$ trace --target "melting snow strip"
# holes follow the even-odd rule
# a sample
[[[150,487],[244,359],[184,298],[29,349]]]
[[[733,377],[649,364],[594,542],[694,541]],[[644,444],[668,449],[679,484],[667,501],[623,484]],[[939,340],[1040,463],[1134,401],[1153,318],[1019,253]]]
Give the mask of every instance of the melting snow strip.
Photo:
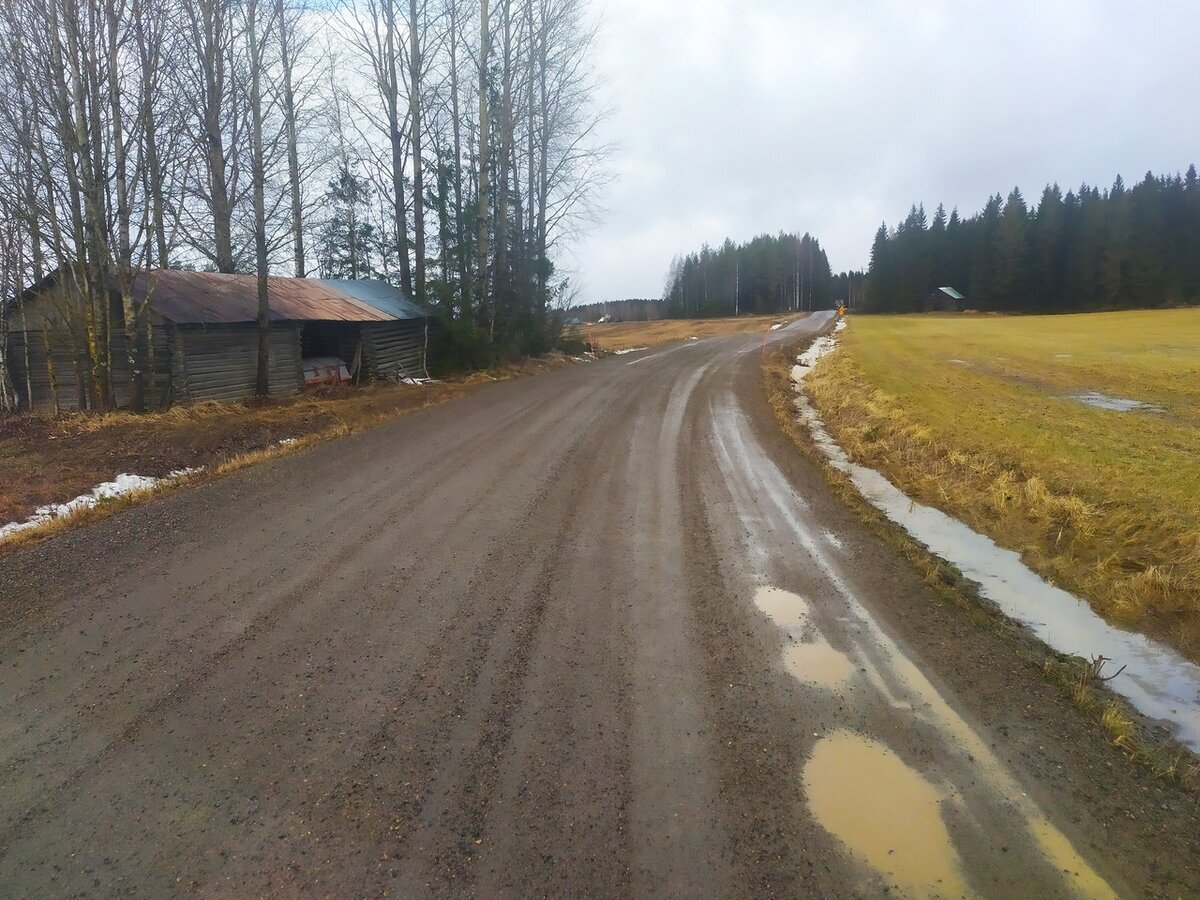
[[[50,504],[36,509],[34,515],[24,521],[9,523],[0,527],[0,540],[14,534],[43,525],[53,520],[71,516],[83,510],[94,508],[101,503],[150,489],[165,483],[177,480],[202,471],[202,467],[176,470],[161,478],[157,478],[124,473],[109,481],[96,486],[90,492],[63,503]]]

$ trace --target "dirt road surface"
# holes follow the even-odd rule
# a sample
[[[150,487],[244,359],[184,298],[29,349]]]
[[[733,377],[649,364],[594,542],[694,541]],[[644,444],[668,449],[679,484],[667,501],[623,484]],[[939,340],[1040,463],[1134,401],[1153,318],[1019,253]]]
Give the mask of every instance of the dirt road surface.
[[[763,336],[734,335],[617,357],[495,387],[376,429],[187,489],[0,559],[0,895],[617,896],[1016,896],[1197,895],[1200,827],[1193,799],[1127,765],[1037,672],[1014,662],[1010,644],[936,601],[914,572],[833,498],[820,473],[783,439],[766,408],[759,369]],[[768,336],[776,342],[829,326],[820,313]]]

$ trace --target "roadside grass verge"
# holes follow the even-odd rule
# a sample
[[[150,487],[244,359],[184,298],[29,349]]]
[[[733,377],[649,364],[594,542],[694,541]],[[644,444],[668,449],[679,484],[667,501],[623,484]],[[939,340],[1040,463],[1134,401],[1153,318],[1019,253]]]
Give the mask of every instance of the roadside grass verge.
[[[831,433],[855,461],[879,470],[916,501],[940,508],[1021,555],[1026,564],[1052,583],[1088,600],[1105,618],[1153,635],[1200,661],[1200,378],[1200,309],[1044,317],[950,316],[858,317],[841,336],[840,345],[806,380],[811,397]],[[1091,407],[1076,397],[1093,392],[1148,403],[1156,409],[1121,411]]]
[[[301,450],[314,444],[364,430],[374,425],[460,397],[486,384],[575,364],[559,354],[424,385],[382,384],[309,393],[291,397],[228,403],[201,403],[141,416],[121,411],[104,415],[74,414],[60,417],[26,416],[0,417],[0,524],[27,519],[40,506],[67,501],[124,472],[159,478],[178,470],[202,467],[204,471],[82,509],[0,539],[0,552],[47,538],[69,527],[102,518],[165,490],[219,476],[252,464]]]
[[[976,584],[963,576],[957,567],[937,557],[867,502],[844,474],[833,468],[811,439],[806,427],[798,420],[791,372],[796,356],[809,342],[805,341],[774,350],[763,364],[764,384],[769,404],[779,425],[793,444],[824,472],[833,492],[875,533],[914,567],[939,601],[956,609],[976,626],[1011,641],[1016,661],[1039,671],[1046,680],[1059,687],[1081,713],[1091,721],[1108,742],[1122,750],[1128,760],[1152,774],[1200,794],[1200,759],[1186,748],[1153,732],[1153,727],[1122,698],[1108,690],[1090,661],[1056,652],[1037,639],[980,594]],[[832,355],[805,379],[810,387],[814,378],[836,354]],[[860,326],[862,319],[858,317],[840,340]]]
[[[704,338],[732,334],[765,332],[774,324],[805,317],[808,313],[790,313],[777,316],[752,316],[699,319],[669,319],[646,322],[626,322],[576,327],[582,338],[595,340],[601,351],[625,350],[637,347],[653,347],[684,340],[691,337]]]

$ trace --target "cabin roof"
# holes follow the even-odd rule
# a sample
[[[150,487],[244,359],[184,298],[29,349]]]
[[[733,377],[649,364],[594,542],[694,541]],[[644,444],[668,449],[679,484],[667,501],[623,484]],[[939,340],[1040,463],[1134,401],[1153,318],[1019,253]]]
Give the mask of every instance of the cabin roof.
[[[426,318],[429,314],[391,284],[375,280],[327,280],[272,276],[267,279],[272,321],[311,321],[386,322]],[[253,275],[162,269],[139,272],[134,279],[134,295],[140,299],[149,298],[150,307],[163,318],[182,325],[240,324],[257,321],[257,277]],[[58,273],[53,273],[25,291],[26,300],[57,283]],[[116,290],[115,279],[110,278],[110,289]]]

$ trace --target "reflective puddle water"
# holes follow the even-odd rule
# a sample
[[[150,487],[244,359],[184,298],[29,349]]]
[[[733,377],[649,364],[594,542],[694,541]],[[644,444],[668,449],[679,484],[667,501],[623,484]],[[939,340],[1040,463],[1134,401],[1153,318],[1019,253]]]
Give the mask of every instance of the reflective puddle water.
[[[827,643],[818,640],[810,643],[792,643],[784,650],[784,664],[787,671],[801,682],[820,686],[835,687],[849,680],[856,670],[855,665],[846,655],[836,650]]]
[[[856,667],[848,656],[833,648],[825,639],[811,618],[809,604],[802,598],[792,592],[764,585],[756,591],[755,604],[765,614],[784,632],[788,639],[783,655],[784,668],[796,679],[806,684],[834,688],[846,682],[856,671]]]
[[[1115,897],[1112,888],[1089,867],[1082,863],[1077,853],[1065,836],[1044,819],[1031,823],[1033,832],[1043,852],[1055,867],[1066,877],[1067,881],[1080,896],[1090,898],[1104,898]]]
[[[1125,398],[1112,396],[1099,392],[1094,391],[1071,395],[1071,399],[1094,408],[1122,412],[1134,411],[1163,412],[1162,408],[1146,402]]]
[[[803,781],[811,812],[823,827],[846,845],[852,853],[883,876],[888,885],[911,897],[960,897],[968,891],[961,864],[939,808],[947,797],[885,746],[848,731],[838,731],[818,742],[804,770]]]
[[[799,630],[804,628],[809,619],[810,609],[806,601],[796,594],[775,587],[763,586],[758,589],[755,596],[755,605],[778,626],[786,630]]]

